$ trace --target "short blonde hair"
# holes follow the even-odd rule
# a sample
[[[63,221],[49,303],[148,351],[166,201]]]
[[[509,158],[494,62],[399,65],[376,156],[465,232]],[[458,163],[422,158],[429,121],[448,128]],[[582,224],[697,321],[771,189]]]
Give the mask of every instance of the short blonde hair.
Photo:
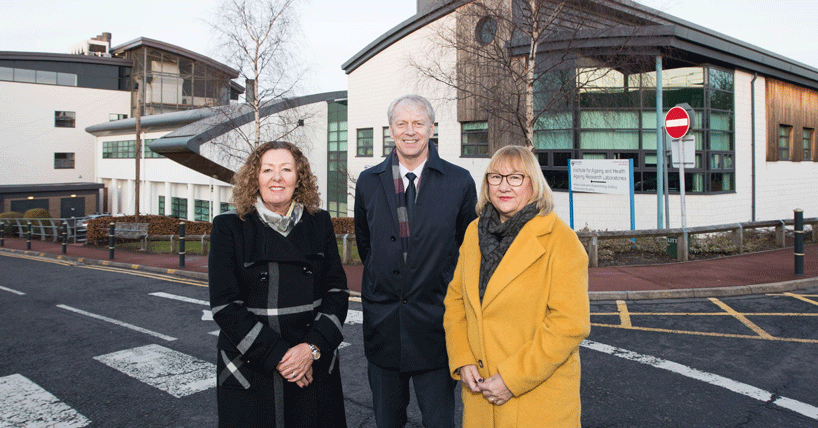
[[[502,166],[508,166],[515,170],[523,172],[530,180],[532,187],[532,195],[527,205],[535,201],[539,210],[538,214],[543,216],[549,214],[553,209],[553,192],[543,175],[536,158],[529,148],[511,145],[500,148],[492,157],[483,177],[481,189],[476,209],[478,216],[482,213],[485,206],[490,203],[489,190],[486,174],[493,172],[499,172]]]

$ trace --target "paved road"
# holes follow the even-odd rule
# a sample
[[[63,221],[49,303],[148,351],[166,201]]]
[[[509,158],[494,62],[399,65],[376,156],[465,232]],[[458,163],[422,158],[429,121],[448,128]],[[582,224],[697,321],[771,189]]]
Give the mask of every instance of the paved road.
[[[117,427],[215,427],[215,324],[208,315],[206,286],[201,281],[144,272],[0,253],[0,314],[0,426]],[[617,301],[592,303],[593,334],[582,345],[583,427],[818,427],[818,390],[814,387],[818,374],[818,289],[758,296],[629,302]],[[349,427],[374,427],[365,370],[360,325],[360,303],[353,301],[345,329],[345,345],[340,351]],[[420,427],[420,417],[414,402],[410,410],[410,427]]]

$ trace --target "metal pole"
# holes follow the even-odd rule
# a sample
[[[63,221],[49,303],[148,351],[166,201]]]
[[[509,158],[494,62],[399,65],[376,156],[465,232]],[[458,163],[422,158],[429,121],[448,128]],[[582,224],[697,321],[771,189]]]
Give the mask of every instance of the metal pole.
[[[63,225],[62,238],[62,254],[66,254],[67,248],[68,230],[67,232],[68,227],[68,223],[64,220],[62,227]]]
[[[185,222],[180,222],[179,227],[179,267],[181,268],[185,267]]]
[[[662,57],[657,55],[656,60],[656,117],[657,129],[656,133],[657,141],[657,147],[656,151],[657,157],[656,167],[657,185],[657,229],[663,229],[663,197],[664,189],[663,176],[664,162],[663,158],[664,154],[663,122],[662,111],[663,113],[662,68]]]
[[[0,247],[3,247],[4,245],[5,225],[5,223],[0,222]]]
[[[27,222],[27,250],[29,250],[31,249],[31,245],[32,227],[31,222]]]
[[[115,244],[115,223],[111,222],[109,225],[109,260],[113,260],[114,258]]]
[[[799,209],[794,209],[794,248],[795,276],[804,276],[804,241],[803,218],[803,210]]]
[[[683,229],[686,228],[686,216],[685,187],[686,187],[685,180],[685,164],[684,147],[684,143],[681,138],[679,140],[680,163],[679,167],[680,189],[681,222],[681,226]]]

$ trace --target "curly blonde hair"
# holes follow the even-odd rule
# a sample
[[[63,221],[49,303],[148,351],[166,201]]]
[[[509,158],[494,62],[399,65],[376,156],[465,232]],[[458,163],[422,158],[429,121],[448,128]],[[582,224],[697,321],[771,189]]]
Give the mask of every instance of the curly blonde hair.
[[[261,160],[266,151],[278,149],[286,149],[292,154],[296,164],[297,176],[296,186],[293,196],[294,201],[302,204],[309,213],[313,214],[320,209],[320,194],[318,190],[317,178],[311,171],[309,161],[299,148],[292,143],[281,141],[271,141],[260,144],[248,157],[245,163],[234,175],[231,181],[234,187],[231,200],[240,218],[244,220],[246,215],[253,211],[257,198],[260,194],[259,183],[259,175],[261,167]]]

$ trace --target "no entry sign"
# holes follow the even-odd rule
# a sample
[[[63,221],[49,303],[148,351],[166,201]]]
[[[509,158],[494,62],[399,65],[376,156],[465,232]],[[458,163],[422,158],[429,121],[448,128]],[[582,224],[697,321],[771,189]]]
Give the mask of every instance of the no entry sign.
[[[665,128],[669,136],[674,139],[678,139],[687,134],[690,129],[690,117],[688,113],[683,107],[675,106],[668,111],[665,118]]]

